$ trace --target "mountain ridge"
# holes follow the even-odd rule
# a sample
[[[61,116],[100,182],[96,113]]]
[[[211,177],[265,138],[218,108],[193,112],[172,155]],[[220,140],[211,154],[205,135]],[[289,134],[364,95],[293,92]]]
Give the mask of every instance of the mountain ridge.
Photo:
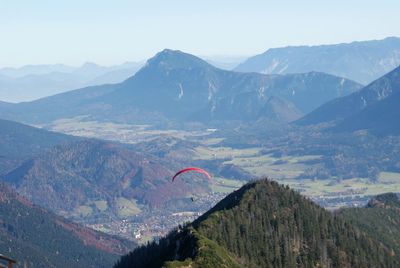
[[[313,71],[319,71],[336,75],[342,77],[348,78],[363,84],[367,84],[400,65],[400,38],[396,37],[388,37],[382,40],[358,41],[353,42],[328,45],[300,46],[291,46],[279,48],[272,48],[261,54],[251,57],[237,66],[234,70],[243,72],[280,73],[297,73]]]
[[[17,68],[4,68],[0,69],[0,100],[17,103],[30,101],[71,90],[89,86],[118,83],[123,81],[131,76],[141,67],[142,63],[128,62],[118,65],[107,67],[88,62],[78,67],[74,67],[60,64],[50,65],[28,65]]]
[[[136,267],[216,267],[215,265],[226,267],[316,267],[320,266],[335,267],[351,267],[378,266],[393,267],[400,262],[389,250],[350,224],[347,220],[323,209],[306,198],[288,188],[267,180],[260,180],[246,185],[229,195],[191,224],[179,228],[158,242],[143,246],[123,257],[115,266],[117,268]]]
[[[111,121],[144,123],[148,122],[189,121],[195,121],[206,122],[212,120],[257,120],[268,98],[273,96],[281,98],[293,103],[302,113],[306,113],[328,100],[340,96],[345,95],[358,90],[361,86],[355,82],[334,76],[316,72],[302,74],[280,75],[265,75],[253,73],[246,74],[218,69],[199,58],[183,52],[166,49],[149,59],[145,66],[132,77],[119,84],[85,88],[26,103],[0,108],[0,116],[16,120],[34,123],[47,122],[57,119],[78,116],[86,116],[93,119]],[[47,112],[57,109],[51,113]]]
[[[380,78],[374,81],[359,91],[343,97],[335,99],[319,107],[296,122],[301,125],[310,125],[314,124],[327,123],[334,120],[338,123],[333,128],[334,131],[352,131],[365,129],[377,134],[383,135],[400,133],[400,129],[396,123],[397,118],[400,114],[400,110],[397,103],[400,99],[400,66]]]

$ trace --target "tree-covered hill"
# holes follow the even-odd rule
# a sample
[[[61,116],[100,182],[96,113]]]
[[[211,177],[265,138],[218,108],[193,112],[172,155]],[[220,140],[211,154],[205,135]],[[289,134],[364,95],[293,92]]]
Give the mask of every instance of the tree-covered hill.
[[[153,243],[137,249],[125,256],[116,264],[115,268],[132,267],[398,267],[400,263],[398,258],[386,247],[366,234],[339,215],[330,212],[320,207],[298,193],[269,180],[262,180],[247,184],[240,189],[229,195],[208,212],[192,223],[171,233],[157,243]]]
[[[361,208],[350,208],[341,210],[339,213],[362,231],[367,233],[376,240],[380,242],[387,247],[394,256],[400,257],[400,201],[397,195],[398,194],[390,193],[379,195],[371,199],[365,207]]]
[[[33,156],[46,150],[56,145],[75,140],[79,138],[37,128],[11,121],[0,119],[0,174],[6,173],[15,168],[20,164]]]
[[[0,183],[0,254],[4,254],[17,260],[20,267],[109,267],[117,260],[118,256],[127,252],[136,245],[132,242],[99,232],[74,223],[36,206],[4,185]]]
[[[0,175],[1,180],[14,188],[17,192],[36,204],[52,211],[59,215],[79,220],[96,221],[100,219],[119,218],[125,219],[140,212],[139,207],[145,209],[180,206],[171,200],[184,199],[186,203],[191,201],[186,196],[198,195],[211,192],[209,181],[201,177],[196,179],[196,174],[188,174],[195,179],[178,180],[171,184],[171,179],[175,171],[190,163],[182,160],[167,159],[167,157],[160,157],[130,148],[121,144],[98,140],[81,139],[81,140],[58,145],[24,162],[15,169],[4,175]],[[222,174],[235,171],[233,166],[231,171],[222,169],[222,165],[216,165],[213,169]],[[133,208],[124,215],[123,206]],[[88,209],[88,213],[81,213],[82,209]],[[98,206],[98,202],[105,204],[102,208]]]

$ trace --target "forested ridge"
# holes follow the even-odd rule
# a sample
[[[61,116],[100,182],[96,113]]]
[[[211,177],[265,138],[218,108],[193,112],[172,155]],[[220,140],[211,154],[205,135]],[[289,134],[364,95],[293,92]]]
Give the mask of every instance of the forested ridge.
[[[124,257],[116,264],[115,268],[132,267],[218,267],[276,267],[399,267],[399,260],[388,247],[382,244],[366,233],[353,225],[340,214],[327,211],[296,192],[269,180],[265,180],[249,183],[226,197],[213,208],[191,224],[172,232],[157,243],[153,243],[139,248]]]

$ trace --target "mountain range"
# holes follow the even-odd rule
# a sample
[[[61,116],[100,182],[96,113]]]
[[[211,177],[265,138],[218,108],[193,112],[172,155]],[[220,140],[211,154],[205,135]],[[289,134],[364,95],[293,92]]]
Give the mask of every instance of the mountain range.
[[[293,46],[278,48],[272,48],[261,54],[251,57],[237,66],[234,70],[242,72],[256,72],[270,74],[301,73],[315,71],[327,73],[356,81],[365,85],[385,74],[400,65],[400,38],[396,37],[389,37],[382,40],[364,41],[348,43],[328,45],[310,46]]]
[[[238,65],[236,64],[244,57],[205,57],[208,62],[219,68],[244,72],[257,72],[267,74],[279,74],[317,72],[322,72],[356,81],[362,84],[367,84],[400,65],[400,38],[394,37],[389,37],[382,40],[364,41],[330,45],[308,46],[293,46],[270,49],[263,53],[249,58]],[[119,65],[109,66],[102,66],[88,62],[79,67],[74,67],[61,64],[47,65],[28,65],[17,68],[8,67],[0,69],[0,100],[8,102],[14,102],[30,101],[75,89],[89,86],[119,83],[130,77],[143,66],[143,62],[127,62]]]
[[[336,123],[332,130],[343,132],[346,131],[367,130],[378,135],[387,135],[400,134],[399,115],[400,117],[400,66],[392,71],[368,85],[359,91],[344,97],[335,99],[321,106],[301,119],[296,122],[305,125],[324,123],[335,121]]]
[[[194,56],[178,51],[164,50],[149,60],[136,74],[120,84],[91,87],[76,90],[27,103],[0,106],[0,116],[4,118],[31,123],[39,123],[50,122],[57,119],[84,115],[90,118],[103,121],[145,123],[164,122],[169,120],[182,121],[194,121],[207,122],[211,120],[256,120],[265,116],[288,121],[292,121],[309,112],[329,100],[352,93],[360,89],[361,85],[346,79],[322,73],[313,72],[304,74],[270,75],[251,73],[243,73],[221,70]],[[281,109],[277,109],[277,101],[285,106]]]
[[[74,223],[47,211],[33,204],[3,184],[0,184],[0,252],[17,260],[19,267],[110,267],[117,259],[119,255],[126,253],[134,247],[134,243],[123,239],[96,231]]]
[[[27,65],[17,68],[6,67],[0,69],[0,100],[13,103],[30,101],[52,95],[83,87],[98,85],[119,83],[132,76],[143,66],[144,62],[126,62],[120,65],[106,66],[102,66],[88,62],[79,67],[74,67],[62,64],[44,65]],[[204,59],[211,64],[219,68],[230,70],[246,58],[245,57],[223,56],[209,56]]]
[[[119,83],[123,81],[134,74],[143,64],[139,62],[127,62],[123,64],[106,67],[91,63],[86,63],[79,67],[73,67],[61,64],[51,65],[28,65],[17,68],[4,68],[0,69],[0,100],[10,102],[15,102],[30,101],[52,95],[71,90],[88,86],[115,83]]]
[[[374,238],[380,234],[372,235],[344,216],[330,212],[318,206],[298,193],[268,180],[260,180],[246,185],[226,197],[215,206],[192,223],[177,229],[158,241],[138,248],[124,257],[116,264],[114,268],[135,267],[288,267],[395,267],[399,265],[400,260],[393,248],[388,247]],[[380,229],[381,234],[388,234],[386,229]]]

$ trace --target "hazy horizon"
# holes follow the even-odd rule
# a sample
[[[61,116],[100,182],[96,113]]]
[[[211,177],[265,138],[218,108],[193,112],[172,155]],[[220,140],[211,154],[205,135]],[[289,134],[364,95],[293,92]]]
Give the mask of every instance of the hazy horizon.
[[[121,65],[131,63],[140,64],[144,64],[149,59],[165,49],[169,49],[176,50],[172,48],[165,48],[157,52],[147,58],[134,60],[129,60],[107,64],[104,64],[92,61],[85,61],[81,63],[74,64],[70,64],[61,62],[54,62],[32,63],[28,63],[20,65],[12,66],[4,66],[0,64],[0,69],[10,68],[17,69],[29,66],[35,66],[58,65],[63,65],[67,67],[78,68],[82,67],[87,64],[93,64],[97,65],[101,67],[109,67]],[[255,55],[198,55],[192,54],[204,60],[209,61],[217,61],[223,63],[223,62],[227,63],[239,61],[243,60]],[[181,51],[186,53],[193,54],[186,51]]]
[[[343,0],[329,3],[312,0],[300,2],[282,1],[278,3],[265,1],[252,1],[251,5],[243,2],[222,0],[218,2],[204,1],[200,3],[182,3],[176,0],[167,3],[155,1],[140,2],[136,1],[93,1],[77,2],[64,0],[51,3],[44,1],[10,1],[3,5],[0,11],[0,28],[3,34],[0,55],[1,59],[0,68],[42,64],[63,64],[78,67],[87,61],[106,66],[120,64],[127,61],[143,61],[165,48],[181,50],[202,57],[246,57],[261,53],[270,48],[286,46],[331,44],[380,39],[390,36],[400,36],[400,18],[397,13],[400,7],[398,1],[353,1],[349,3]]]
[[[4,66],[0,64],[0,69],[9,68],[17,69],[28,66],[54,65],[64,65],[68,67],[78,68],[82,67],[86,64],[93,64],[97,65],[101,67],[109,67],[121,65],[125,64],[130,63],[144,64],[147,60],[154,56],[158,53],[166,49],[179,50],[186,53],[191,54],[200,58],[207,61],[217,61],[222,63],[224,62],[228,63],[230,62],[241,61],[253,56],[266,52],[269,49],[289,47],[304,46],[320,46],[327,45],[348,44],[356,42],[371,41],[376,41],[383,40],[387,38],[400,38],[400,36],[388,36],[379,39],[357,40],[346,42],[329,43],[311,44],[300,44],[302,45],[291,44],[278,47],[271,47],[264,50],[258,53],[249,55],[226,55],[222,54],[206,55],[199,55],[183,50],[172,48],[167,47],[155,52],[154,54],[146,58],[140,59],[129,60],[107,64],[103,64],[98,62],[92,61],[84,61],[80,63],[74,64],[70,64],[62,62],[54,62],[32,63],[28,63],[20,65],[10,66]]]

